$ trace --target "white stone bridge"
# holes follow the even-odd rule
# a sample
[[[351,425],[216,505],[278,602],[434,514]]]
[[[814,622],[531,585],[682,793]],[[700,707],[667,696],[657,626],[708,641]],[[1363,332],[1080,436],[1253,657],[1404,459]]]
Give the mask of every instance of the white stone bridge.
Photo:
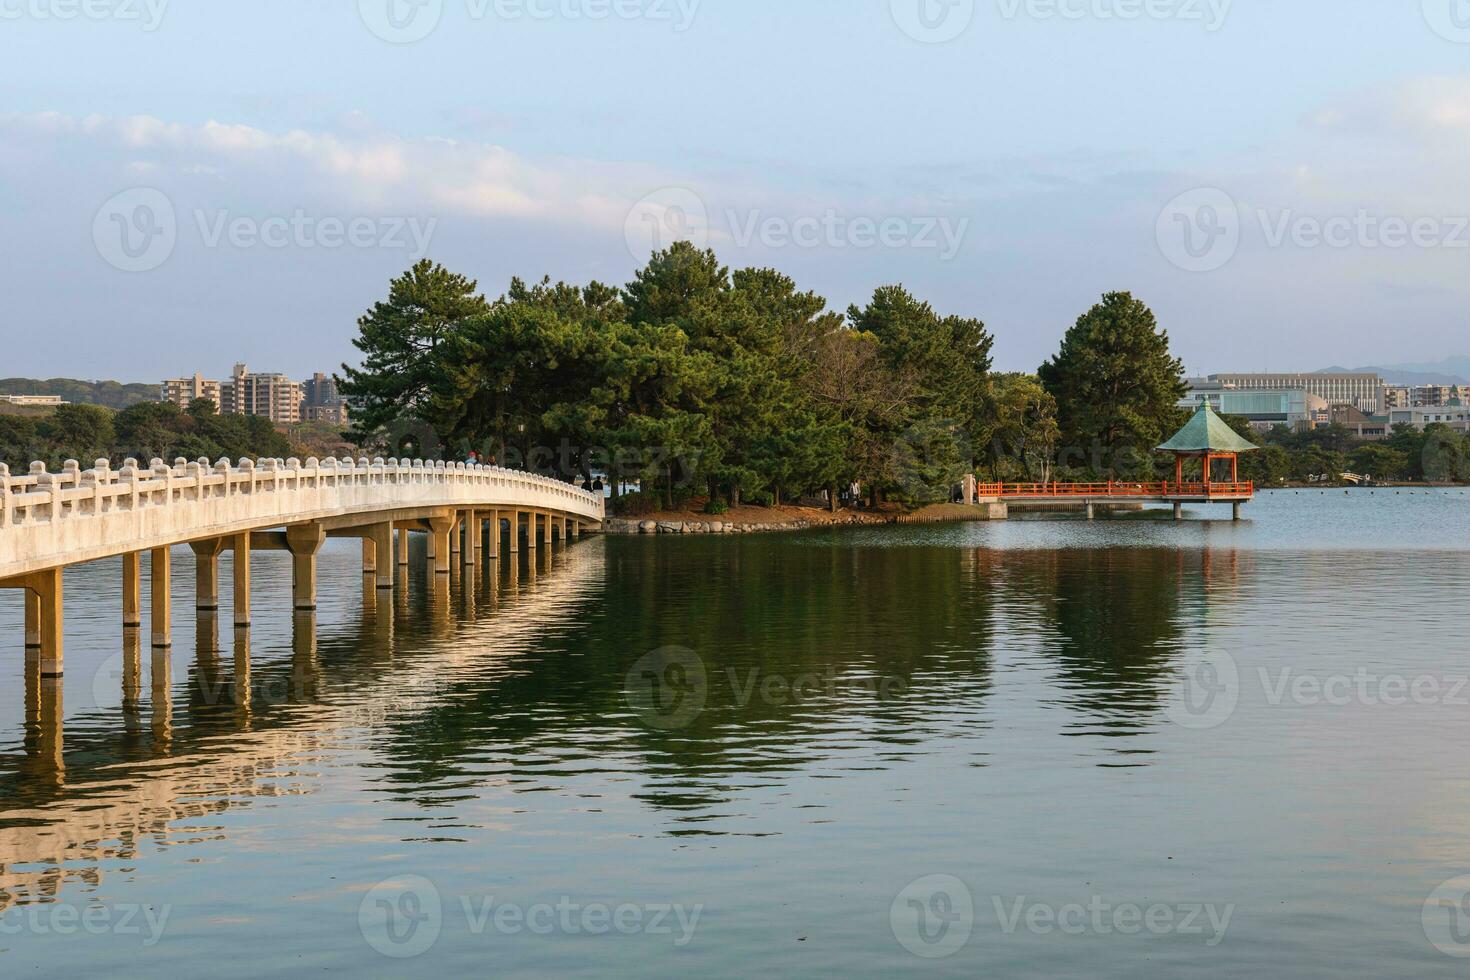
[[[145,470],[132,461],[117,471],[101,459],[89,470],[69,461],[61,473],[48,473],[43,464],[33,462],[29,474],[14,476],[0,463],[0,588],[25,589],[27,669],[35,665],[46,679],[63,674],[62,578],[67,565],[123,556],[122,613],[124,627],[141,628],[140,554],[150,552],[152,646],[171,646],[170,547],[189,543],[197,555],[196,607],[205,612],[219,609],[218,555],[233,552],[235,626],[250,625],[250,551],[287,550],[293,557],[293,597],[297,611],[316,608],[316,555],[328,536],[363,539],[364,573],[376,576],[378,589],[394,589],[395,565],[408,563],[408,534],[426,533],[436,579],[449,574],[455,556],[475,565],[484,546],[486,558],[499,558],[503,542],[511,553],[579,536],[584,528],[602,525],[605,504],[601,496],[561,481],[522,472],[465,463],[355,459],[242,461],[238,464],[156,460]]]

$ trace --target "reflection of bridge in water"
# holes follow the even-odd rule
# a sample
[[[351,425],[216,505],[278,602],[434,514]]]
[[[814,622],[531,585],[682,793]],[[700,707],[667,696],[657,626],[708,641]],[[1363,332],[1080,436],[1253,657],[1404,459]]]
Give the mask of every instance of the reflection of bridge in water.
[[[304,610],[293,617],[291,661],[252,669],[250,629],[235,629],[232,669],[219,662],[219,616],[211,610],[199,613],[195,680],[189,696],[226,715],[217,734],[191,734],[185,746],[176,741],[170,649],[152,650],[145,711],[143,640],[139,628],[124,629],[121,677],[123,731],[152,737],[152,748],[143,758],[123,760],[105,736],[72,746],[73,755],[104,758],[69,776],[63,755],[62,686],[44,680],[28,661],[25,684],[26,739],[18,774],[25,784],[25,802],[0,812],[0,914],[14,904],[53,900],[71,879],[94,885],[101,879],[103,861],[135,859],[146,842],[172,840],[174,825],[227,811],[247,799],[301,794],[292,774],[344,730],[381,722],[389,713],[432,703],[460,675],[517,648],[505,640],[567,616],[604,574],[601,548],[546,548],[521,560],[497,561],[486,555],[424,591],[429,642],[410,657],[388,653],[371,682],[354,678],[336,698],[330,689],[335,679],[319,663],[315,613]],[[375,577],[364,582],[362,631],[376,646],[391,651],[397,625],[409,612],[407,568],[397,569],[395,595],[379,592]],[[461,625],[475,623],[474,643],[463,643]],[[208,840],[207,829],[193,836]]]
[[[472,565],[483,547],[496,558],[505,539],[511,552],[574,537],[604,518],[604,499],[569,484],[527,473],[474,465],[402,460],[242,460],[240,464],[156,460],[144,471],[132,461],[116,472],[103,458],[85,472],[73,461],[55,475],[34,462],[28,476],[13,478],[0,463],[0,587],[25,591],[26,648],[44,679],[60,678],[63,671],[62,579],[65,567],[109,557],[123,556],[122,625],[141,627],[141,554],[150,553],[152,647],[159,650],[171,646],[171,546],[189,543],[197,556],[196,607],[203,612],[219,609],[218,557],[227,550],[233,554],[234,624],[250,626],[250,554],[259,550],[285,550],[292,555],[294,609],[317,608],[317,554],[328,537],[362,538],[364,570],[384,590],[394,589],[394,546],[398,545],[398,565],[407,561],[409,533],[423,532],[428,538],[434,578],[448,575],[455,555]]]

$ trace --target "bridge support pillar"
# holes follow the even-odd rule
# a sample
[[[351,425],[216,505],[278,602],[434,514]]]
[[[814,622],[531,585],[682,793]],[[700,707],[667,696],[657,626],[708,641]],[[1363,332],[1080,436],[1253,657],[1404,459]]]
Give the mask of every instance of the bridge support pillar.
[[[362,540],[362,570],[364,577],[376,577],[378,569],[378,559],[379,549],[374,539],[370,536],[364,536]]]
[[[248,629],[251,624],[251,574],[250,533],[244,532],[233,536],[230,540],[233,569],[233,606],[234,626],[238,629]]]
[[[1086,509],[1087,520],[1092,521],[1096,518],[1095,506],[1092,502],[1088,502]]]
[[[452,516],[430,518],[430,541],[433,553],[435,576],[448,576],[451,571],[450,539],[456,522]]]
[[[461,535],[467,532],[467,527],[463,512],[457,512],[454,517],[450,535],[450,553],[451,557],[461,554]]]
[[[1237,522],[1241,521],[1243,518],[1243,504],[1239,502],[1235,502],[1232,506],[1233,516],[1233,520]]]
[[[35,663],[41,678],[60,678],[63,672],[63,573],[61,567],[47,571],[35,573],[9,583],[22,589],[24,595],[26,660],[28,664]]]
[[[41,632],[41,620],[42,612],[40,595],[28,587],[22,590],[24,598],[24,637],[25,647],[28,652],[39,651],[42,645]]]
[[[325,531],[318,523],[288,527],[286,532],[287,544],[293,559],[293,598],[295,610],[299,612],[315,611],[317,604],[317,555],[325,539]]]
[[[529,511],[525,513],[527,518],[526,535],[526,542],[527,550],[534,553],[538,547],[538,514],[534,511]]]
[[[153,548],[150,555],[150,592],[151,612],[150,625],[152,645],[155,650],[171,648],[171,553],[169,547]]]
[[[407,528],[400,528],[397,532],[397,562],[400,567],[406,567],[409,563],[409,532]]]
[[[373,565],[376,582],[376,589],[385,591],[394,589],[394,576],[395,564],[393,554],[395,533],[392,523],[384,523],[368,528],[368,536],[364,538],[364,552],[370,547],[375,555]]]
[[[1179,503],[1175,503],[1173,506],[1173,518],[1177,521],[1183,519],[1183,504]]]
[[[544,526],[543,530],[544,538],[544,542],[549,550],[553,546],[553,525],[554,519],[552,514],[548,512],[544,516]]]
[[[582,532],[582,523],[579,521],[572,521],[572,536],[573,540],[579,540]]]
[[[509,529],[508,540],[509,552],[513,555],[520,553],[520,524],[522,513],[516,509],[507,513]]]
[[[478,552],[482,531],[482,518],[479,512],[469,509],[465,514],[464,528],[465,527],[463,550],[463,565],[467,568],[472,568],[478,564]]]
[[[501,530],[501,512],[493,509],[489,514],[489,532],[487,540],[487,557],[492,560],[498,560],[500,556]]]
[[[141,598],[141,552],[130,552],[122,556],[123,576],[123,627],[128,628],[140,629],[142,625]]]
[[[218,611],[219,605],[218,557],[224,551],[226,542],[222,539],[190,543],[196,557],[196,610],[204,612]]]

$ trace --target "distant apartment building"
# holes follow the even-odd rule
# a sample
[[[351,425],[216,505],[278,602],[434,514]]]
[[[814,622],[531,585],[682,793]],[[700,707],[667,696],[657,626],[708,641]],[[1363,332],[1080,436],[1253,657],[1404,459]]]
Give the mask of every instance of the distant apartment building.
[[[1383,388],[1381,411],[1413,407],[1414,389],[1408,386],[1387,386]]]
[[[1421,431],[1431,424],[1443,424],[1462,432],[1470,432],[1470,407],[1460,406],[1422,406],[1390,410],[1388,417],[1388,426],[1407,425]]]
[[[1458,406],[1470,400],[1470,386],[1448,385],[1428,385],[1411,388],[1411,399],[1408,407],[1435,407]]]
[[[174,403],[181,408],[187,408],[190,403],[197,399],[206,398],[214,402],[217,409],[223,409],[222,386],[220,382],[206,379],[197,373],[190,378],[165,380],[162,385],[161,401]]]
[[[348,420],[347,406],[338,389],[335,379],[322,373],[315,373],[312,378],[302,384],[303,394],[302,412],[304,421],[313,422],[324,422],[336,425],[345,425]]]
[[[1323,398],[1301,389],[1263,390],[1240,390],[1213,378],[1188,379],[1189,390],[1178,406],[1193,411],[1206,404],[1220,414],[1245,418],[1255,428],[1268,431],[1278,424],[1293,428],[1310,427],[1318,412],[1325,413],[1330,404]]]
[[[1245,391],[1283,391],[1300,390],[1323,399],[1330,405],[1350,405],[1369,415],[1381,412],[1383,382],[1379,376],[1371,373],[1293,374],[1260,374],[1212,374],[1207,380],[1220,383],[1224,388]]]
[[[222,386],[223,409],[228,413],[264,417],[277,424],[295,424],[302,420],[303,386],[278,373],[250,373],[245,363],[235,364],[231,380]]]

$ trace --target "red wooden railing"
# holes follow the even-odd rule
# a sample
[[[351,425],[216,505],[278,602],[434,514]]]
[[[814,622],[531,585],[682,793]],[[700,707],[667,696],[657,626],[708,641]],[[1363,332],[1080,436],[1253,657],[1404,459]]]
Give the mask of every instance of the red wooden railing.
[[[1231,482],[1139,483],[1115,481],[1103,483],[982,484],[977,487],[977,496],[1007,498],[1029,497],[1043,499],[1089,497],[1248,497],[1254,495],[1254,482]]]

